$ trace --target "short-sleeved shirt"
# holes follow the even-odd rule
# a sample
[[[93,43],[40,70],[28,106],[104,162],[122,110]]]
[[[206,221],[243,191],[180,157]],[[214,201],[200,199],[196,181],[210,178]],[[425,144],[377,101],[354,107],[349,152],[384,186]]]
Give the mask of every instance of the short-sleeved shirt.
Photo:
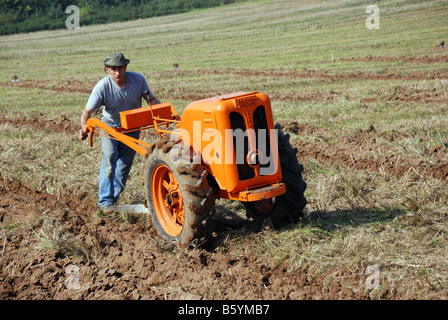
[[[109,125],[113,125],[119,127],[121,126],[120,116],[119,112],[139,108],[142,106],[142,97],[146,99],[145,91],[149,91],[149,97],[150,101],[154,96],[150,89],[144,76],[138,73],[132,72],[126,72],[126,87],[123,89],[119,87],[109,75],[98,82],[93,89],[86,105],[86,109],[94,110],[104,105],[102,121]]]

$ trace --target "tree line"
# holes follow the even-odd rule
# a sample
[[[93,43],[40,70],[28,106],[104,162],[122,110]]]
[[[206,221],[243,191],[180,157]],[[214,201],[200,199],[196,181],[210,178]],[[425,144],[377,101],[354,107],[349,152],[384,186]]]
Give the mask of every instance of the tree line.
[[[76,5],[79,9],[81,27],[87,25],[126,21],[165,15],[181,13],[200,8],[207,8],[229,4],[240,0],[130,0],[126,1],[116,0],[64,0],[60,1],[40,0],[0,0],[0,35],[30,32],[35,31],[46,30],[61,29],[66,27],[65,22],[69,15],[65,12],[67,7],[71,5]]]

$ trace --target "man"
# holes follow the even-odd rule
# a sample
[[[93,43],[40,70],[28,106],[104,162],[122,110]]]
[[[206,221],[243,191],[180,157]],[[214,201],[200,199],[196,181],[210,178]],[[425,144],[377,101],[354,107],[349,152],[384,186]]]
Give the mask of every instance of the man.
[[[159,100],[153,95],[143,75],[133,72],[127,72],[127,65],[131,62],[121,53],[115,53],[107,56],[104,62],[104,70],[109,75],[99,81],[93,89],[85,108],[81,116],[81,128],[78,134],[79,139],[84,140],[88,137],[83,131],[87,121],[92,115],[95,110],[104,105],[103,114],[101,121],[112,127],[121,128],[120,116],[119,112],[134,109],[142,106],[142,97],[146,100],[145,90],[149,92],[149,102],[153,105],[160,104]],[[103,131],[106,136],[100,135],[103,152],[103,157],[99,177],[99,205],[103,212],[111,212],[121,192],[125,189],[126,183],[132,164],[135,155],[135,151],[119,141],[112,139]],[[138,138],[140,131],[127,134],[132,137]]]

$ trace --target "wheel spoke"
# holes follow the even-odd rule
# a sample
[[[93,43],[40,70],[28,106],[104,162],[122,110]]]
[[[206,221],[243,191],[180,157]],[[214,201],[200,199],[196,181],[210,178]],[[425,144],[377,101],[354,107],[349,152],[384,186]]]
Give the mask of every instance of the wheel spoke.
[[[169,180],[169,182],[171,186],[177,186],[177,181],[174,176],[172,172],[170,170],[168,173],[169,177],[170,182]]]
[[[163,180],[162,185],[163,183],[163,185],[167,191],[170,191],[171,186],[170,185],[166,180]]]

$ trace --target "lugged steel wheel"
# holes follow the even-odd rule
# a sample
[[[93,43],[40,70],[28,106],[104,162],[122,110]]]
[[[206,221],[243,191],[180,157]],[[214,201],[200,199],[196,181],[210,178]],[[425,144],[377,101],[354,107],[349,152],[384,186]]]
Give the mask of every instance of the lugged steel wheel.
[[[143,172],[144,181],[145,199],[149,213],[150,221],[161,237],[182,247],[200,243],[206,240],[210,233],[213,225],[213,215],[215,204],[215,197],[212,189],[209,185],[207,178],[208,172],[199,164],[187,163],[177,156],[175,152],[170,152],[174,145],[171,141],[163,139],[159,141],[154,145],[145,161]]]
[[[248,203],[244,203],[246,208],[246,215],[258,222],[262,222],[269,219],[273,225],[278,227],[286,223],[297,222],[303,215],[303,210],[307,202],[304,193],[306,189],[306,183],[302,178],[303,166],[298,161],[296,155],[298,150],[292,147],[289,141],[289,134],[283,134],[280,130],[280,125],[276,124],[275,128],[278,129],[278,148],[281,168],[283,178],[282,182],[286,184],[286,193],[274,198]]]

